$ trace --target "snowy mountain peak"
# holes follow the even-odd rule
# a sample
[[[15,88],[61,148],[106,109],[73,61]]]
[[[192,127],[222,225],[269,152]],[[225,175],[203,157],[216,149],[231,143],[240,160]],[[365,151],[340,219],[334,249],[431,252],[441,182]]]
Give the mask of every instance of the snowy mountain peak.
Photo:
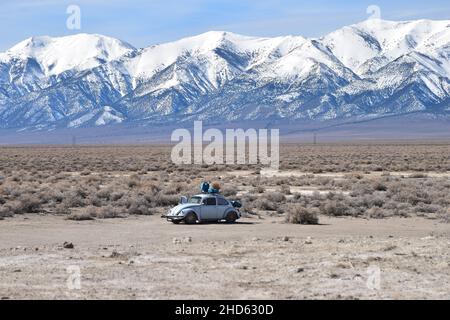
[[[57,75],[69,70],[80,71],[93,68],[103,63],[119,58],[125,54],[135,50],[135,48],[125,42],[112,38],[95,34],[78,34],[76,35],[52,38],[47,36],[33,37],[21,42],[10,49],[3,55],[10,59],[34,59],[40,66],[46,76]]]
[[[448,43],[450,39],[450,21],[440,21],[424,20],[397,22],[376,19],[371,19],[360,23],[344,27],[327,35],[320,39],[333,53],[337,57],[348,67],[356,73],[360,75],[369,70],[373,71],[377,67],[370,67],[366,64],[373,62],[378,63],[381,61],[391,61],[414,51],[418,51],[425,54],[434,55],[434,49]]]

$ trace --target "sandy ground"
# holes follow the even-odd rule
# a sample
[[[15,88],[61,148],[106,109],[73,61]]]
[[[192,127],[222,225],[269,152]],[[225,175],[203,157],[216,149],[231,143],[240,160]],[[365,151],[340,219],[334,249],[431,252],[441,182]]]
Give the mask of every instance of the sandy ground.
[[[27,215],[0,220],[0,299],[81,299],[102,298],[147,299],[333,299],[450,299],[450,224],[417,218],[373,220],[321,217],[321,226],[287,225],[280,218],[243,219],[237,224],[174,225],[156,216],[75,222],[56,216]],[[74,249],[63,248],[63,242],[73,242]]]
[[[350,175],[350,173],[317,173],[305,172],[297,170],[278,170],[264,169],[260,171],[261,176],[266,177],[295,177],[310,176],[330,178],[337,179],[341,179],[346,177]],[[371,172],[358,172],[367,177],[380,177],[383,175],[388,174],[391,176],[410,177],[418,174],[422,174],[427,177],[437,178],[441,178],[450,177],[450,172],[425,172],[403,171],[393,171],[389,172],[377,171],[378,172],[373,171]],[[255,175],[255,171],[249,171],[241,170],[239,171],[231,171],[226,173],[229,175],[243,177],[249,177]]]

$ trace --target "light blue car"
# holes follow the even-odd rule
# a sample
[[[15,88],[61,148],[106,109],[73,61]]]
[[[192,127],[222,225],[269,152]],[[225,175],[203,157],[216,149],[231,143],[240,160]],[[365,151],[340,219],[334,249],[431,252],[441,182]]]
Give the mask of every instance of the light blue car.
[[[204,222],[210,222],[225,221],[229,223],[233,223],[241,217],[239,209],[242,205],[237,201],[229,201],[219,194],[206,193],[193,196],[189,199],[182,197],[179,205],[169,210],[168,214],[162,217],[176,224],[184,221],[185,224],[192,224]]]

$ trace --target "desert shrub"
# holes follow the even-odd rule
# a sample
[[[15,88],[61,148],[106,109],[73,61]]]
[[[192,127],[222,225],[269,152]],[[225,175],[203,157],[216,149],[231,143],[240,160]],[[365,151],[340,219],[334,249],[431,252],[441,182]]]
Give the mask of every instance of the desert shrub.
[[[363,174],[356,172],[348,174],[345,176],[349,179],[354,180],[360,180],[364,178]]]
[[[247,214],[252,215],[256,215],[257,213],[254,207],[249,203],[244,203],[242,209],[241,207],[241,212]]]
[[[398,206],[400,203],[397,202],[392,200],[388,200],[384,205],[383,208],[387,210],[395,210],[399,207]]]
[[[413,207],[411,204],[407,203],[399,203],[398,202],[397,207],[394,211],[394,215],[399,216],[406,217],[410,216],[411,212],[413,211]]]
[[[104,219],[117,218],[121,217],[121,212],[123,211],[119,208],[108,205],[109,206],[101,207],[96,209],[94,214],[95,218]]]
[[[285,218],[286,222],[294,224],[318,224],[319,222],[318,213],[319,215],[319,210],[316,208],[306,208],[300,205],[293,204],[295,205],[290,205],[286,207],[285,212],[286,210],[286,216]]]
[[[279,206],[276,208],[276,212],[281,215],[282,214],[286,213],[285,212],[285,208],[283,206]]]
[[[263,186],[257,185],[259,186],[255,186],[253,189],[252,188],[250,192],[258,194],[261,194],[265,192],[265,188]]]
[[[387,191],[387,188],[386,184],[385,184],[380,181],[375,181],[373,185],[373,189],[376,191]]]
[[[412,174],[408,177],[417,179],[422,178],[427,178],[428,176],[427,174],[423,173],[416,173]]]
[[[259,198],[258,195],[257,195],[250,193],[246,193],[241,196],[241,200],[244,200],[245,198],[245,201],[250,202],[254,201]]]
[[[85,200],[77,195],[76,195],[72,193],[68,193],[70,194],[65,194],[65,195],[61,203],[63,203],[61,204],[67,208],[70,208],[81,207],[85,206]]]
[[[105,204],[106,203],[104,199],[100,198],[96,195],[95,195],[91,197],[90,197],[88,201],[90,205],[97,207],[99,207]]]
[[[149,203],[143,198],[139,197],[135,197],[137,198],[131,198],[129,201],[128,209],[128,213],[132,215],[150,215],[151,213],[149,209],[150,207]]]
[[[109,205],[102,207],[88,206],[70,214],[66,219],[79,221],[86,220],[91,220],[94,218],[102,219],[115,218],[121,217],[121,212],[120,208],[114,207]]]
[[[285,202],[286,198],[285,195],[279,192],[268,192],[270,193],[266,193],[265,196],[268,201],[276,203],[280,203]]]
[[[182,185],[179,183],[172,183],[170,184],[164,188],[163,192],[167,195],[175,195],[180,193],[183,189]]]
[[[414,207],[416,213],[436,213],[440,211],[441,209],[441,207],[436,205],[421,203]]]
[[[137,178],[129,178],[126,183],[129,188],[133,188],[137,187],[140,183],[139,179]]]
[[[351,196],[358,197],[356,196],[370,195],[372,194],[374,190],[373,187],[367,184],[358,182],[360,183],[358,183],[353,185],[351,189]]]
[[[2,205],[1,207],[0,205],[0,218],[8,217],[12,217],[14,214],[10,207]]]
[[[448,207],[448,209],[447,207],[442,215],[441,213],[441,217],[442,221],[447,222],[445,223],[450,223],[450,207]]]
[[[386,198],[379,194],[375,194],[371,197],[367,197],[366,195],[365,199],[367,199],[368,207],[379,207],[379,208],[383,207]]]
[[[385,217],[385,213],[381,208],[377,207],[373,207],[367,210],[367,216],[370,218],[380,219]]]
[[[93,220],[93,218],[90,212],[87,212],[83,211],[81,212],[73,212],[68,215],[66,219],[69,220],[78,221],[82,221]]]
[[[229,197],[234,196],[238,193],[237,192],[236,188],[224,187],[226,188],[221,189],[221,194],[226,197]]]
[[[80,209],[76,211],[72,211],[67,217],[68,220],[74,220],[78,221],[91,220],[95,218],[97,214],[99,208],[91,205],[88,206]]]
[[[20,182],[22,179],[21,175],[17,174],[14,175],[10,177],[11,181],[16,182]]]
[[[100,198],[98,199],[103,199],[108,200],[112,197],[111,196],[112,191],[109,189],[101,189],[96,193],[96,197]]]
[[[421,202],[429,204],[431,203],[429,196],[425,190],[423,190],[406,185],[404,185],[399,191],[392,194],[391,193],[392,198],[396,201],[405,203],[409,203],[413,205],[416,205]]]
[[[111,195],[110,199],[114,202],[120,200],[124,195],[124,193],[122,192],[113,192]]]
[[[53,189],[47,188],[49,189],[45,189],[41,190],[40,195],[40,197],[44,204],[45,203],[54,203],[52,204],[60,203],[62,202],[64,198],[64,194],[57,188]]]
[[[259,198],[252,202],[252,206],[257,209],[262,210],[271,211],[275,211],[277,207],[276,207],[274,203],[264,198]]]
[[[36,213],[40,211],[41,205],[41,201],[36,196],[32,195],[25,194],[18,197],[17,200],[11,201],[4,205],[9,207],[11,211],[15,214]]]
[[[177,205],[179,202],[180,197],[175,195],[168,195],[160,193],[156,194],[152,200],[152,203],[157,207],[161,207]]]
[[[64,215],[69,215],[71,212],[70,208],[66,207],[64,204],[60,203],[61,204],[56,204],[53,211],[54,211],[55,214]]]
[[[341,216],[350,215],[348,206],[342,202],[333,200],[330,200],[325,203],[321,205],[320,209],[322,214],[328,215],[331,216]]]
[[[280,192],[286,195],[291,195],[291,193],[290,186],[287,184],[283,184],[285,185],[281,185]]]

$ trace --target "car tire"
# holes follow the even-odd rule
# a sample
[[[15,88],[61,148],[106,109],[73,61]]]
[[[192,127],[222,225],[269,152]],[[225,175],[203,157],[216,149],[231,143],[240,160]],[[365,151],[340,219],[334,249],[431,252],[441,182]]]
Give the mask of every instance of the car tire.
[[[196,224],[196,223],[198,219],[196,214],[192,212],[191,212],[187,214],[184,219],[185,224]]]
[[[229,212],[226,216],[226,219],[225,219],[227,223],[235,223],[238,218],[238,216],[236,212],[234,211]]]

